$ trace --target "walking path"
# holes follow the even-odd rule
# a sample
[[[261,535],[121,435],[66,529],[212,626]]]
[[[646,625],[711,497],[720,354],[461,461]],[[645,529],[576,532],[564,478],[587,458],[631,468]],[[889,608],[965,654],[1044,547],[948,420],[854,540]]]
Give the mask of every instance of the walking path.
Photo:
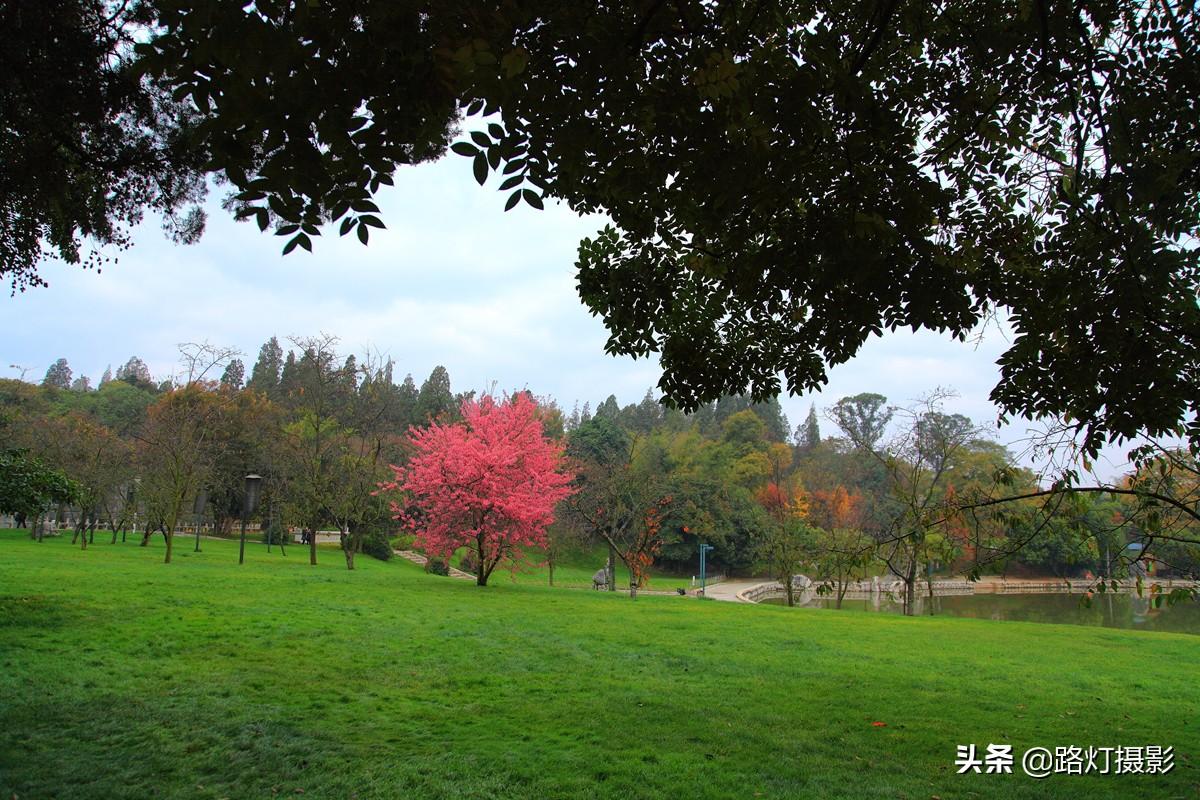
[[[395,554],[419,566],[424,567],[428,560],[425,555],[409,550],[394,550]],[[453,567],[448,567],[449,576],[457,578],[474,581],[478,578],[474,575]]]
[[[706,596],[710,599],[732,602],[746,603],[753,602],[742,595],[747,591],[764,583],[760,580],[744,581],[734,581],[729,580],[716,584],[711,584],[706,587]]]

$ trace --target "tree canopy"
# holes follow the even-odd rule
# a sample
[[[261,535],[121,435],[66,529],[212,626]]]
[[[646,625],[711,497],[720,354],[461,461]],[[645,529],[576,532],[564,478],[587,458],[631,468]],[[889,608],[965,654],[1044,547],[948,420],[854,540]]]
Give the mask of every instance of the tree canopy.
[[[914,2],[606,3],[430,4],[407,1],[147,0],[110,9],[102,0],[55,0],[29,33],[9,38],[5,146],[26,157],[6,158],[2,247],[25,253],[8,267],[16,284],[36,280],[33,236],[71,256],[79,235],[110,242],[142,206],[174,211],[190,197],[197,168],[229,183],[233,211],[309,250],[326,222],[365,241],[383,223],[371,198],[399,167],[440,156],[464,119],[470,136],[454,144],[484,184],[495,175],[510,207],[556,197],[578,212],[607,212],[613,224],[579,248],[579,294],[610,330],[610,352],[661,358],[665,397],[688,409],[722,395],[747,392],[757,399],[821,387],[828,367],[853,357],[869,337],[900,327],[933,329],[962,339],[999,312],[1015,332],[991,397],[1005,413],[1066,419],[1084,436],[1085,449],[1137,434],[1185,433],[1200,443],[1199,306],[1200,157],[1200,11],[1183,2]],[[82,112],[47,116],[31,111],[46,93],[27,89],[53,70],[87,77],[61,97]],[[77,194],[110,187],[102,202],[80,205]],[[113,152],[122,125],[138,134]]]

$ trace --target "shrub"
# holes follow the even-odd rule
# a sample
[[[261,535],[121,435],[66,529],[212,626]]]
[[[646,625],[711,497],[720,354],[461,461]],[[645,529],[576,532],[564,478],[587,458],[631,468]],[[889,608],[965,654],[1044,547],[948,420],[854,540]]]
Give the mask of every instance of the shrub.
[[[365,534],[362,541],[362,552],[379,560],[386,561],[392,557],[393,549],[390,539],[385,531],[375,530]]]
[[[427,573],[445,576],[449,576],[449,565],[447,560],[443,558],[435,558],[431,557],[426,561],[425,570]]]

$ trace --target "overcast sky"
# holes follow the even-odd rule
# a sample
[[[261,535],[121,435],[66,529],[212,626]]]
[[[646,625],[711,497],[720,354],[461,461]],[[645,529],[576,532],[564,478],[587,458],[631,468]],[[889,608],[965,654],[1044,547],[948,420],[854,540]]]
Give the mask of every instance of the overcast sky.
[[[315,241],[315,253],[280,254],[283,239],[260,233],[253,223],[235,223],[219,206],[220,190],[211,197],[208,228],[199,245],[175,246],[164,237],[155,219],[136,229],[133,247],[101,274],[62,264],[47,264],[41,272],[51,285],[4,299],[6,338],[0,349],[0,375],[20,377],[11,364],[29,368],[26,379],[40,381],[50,363],[61,356],[95,384],[108,364],[115,369],[134,354],[142,358],[158,380],[178,369],[178,343],[204,340],[242,350],[248,373],[262,343],[272,336],[312,335],[323,332],[339,336],[342,353],[375,351],[395,358],[397,380],[409,372],[419,384],[439,363],[449,370],[455,390],[527,387],[537,394],[553,396],[568,413],[576,401],[596,404],[612,392],[622,404],[638,401],[660,376],[657,362],[605,356],[606,329],[583,306],[574,289],[574,259],[579,240],[604,226],[601,217],[580,218],[561,206],[538,212],[523,205],[503,213],[504,195],[474,183],[468,159],[451,155],[438,163],[400,170],[394,187],[377,197],[389,230],[373,230],[369,248],[331,229]],[[947,407],[995,429],[997,411],[986,399],[999,374],[994,362],[1007,345],[1004,333],[993,326],[978,342],[960,343],[933,333],[895,333],[870,341],[855,360],[831,370],[829,386],[819,395],[780,398],[793,428],[814,402],[819,411],[841,397],[873,390],[902,405],[941,385],[960,393]],[[995,433],[1017,451],[1029,425],[1019,422]],[[823,421],[823,434],[833,433],[831,424]]]

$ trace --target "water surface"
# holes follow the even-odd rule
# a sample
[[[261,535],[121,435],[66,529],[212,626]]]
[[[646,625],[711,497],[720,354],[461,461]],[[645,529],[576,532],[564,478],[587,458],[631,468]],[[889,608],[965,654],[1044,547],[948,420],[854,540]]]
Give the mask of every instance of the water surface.
[[[1081,594],[1040,593],[1036,594],[978,594],[934,597],[932,601],[934,614],[985,619],[1076,624],[1120,628],[1200,634],[1200,602],[1189,600],[1171,607],[1165,603],[1157,609],[1149,598],[1123,593],[1095,594],[1088,605]],[[901,602],[883,597],[877,600],[870,598],[844,598],[843,609],[887,613],[902,613]],[[808,596],[798,605],[834,609],[834,600]],[[929,614],[929,597],[917,597],[917,614]],[[786,604],[785,600],[781,597],[765,599],[763,603]]]

